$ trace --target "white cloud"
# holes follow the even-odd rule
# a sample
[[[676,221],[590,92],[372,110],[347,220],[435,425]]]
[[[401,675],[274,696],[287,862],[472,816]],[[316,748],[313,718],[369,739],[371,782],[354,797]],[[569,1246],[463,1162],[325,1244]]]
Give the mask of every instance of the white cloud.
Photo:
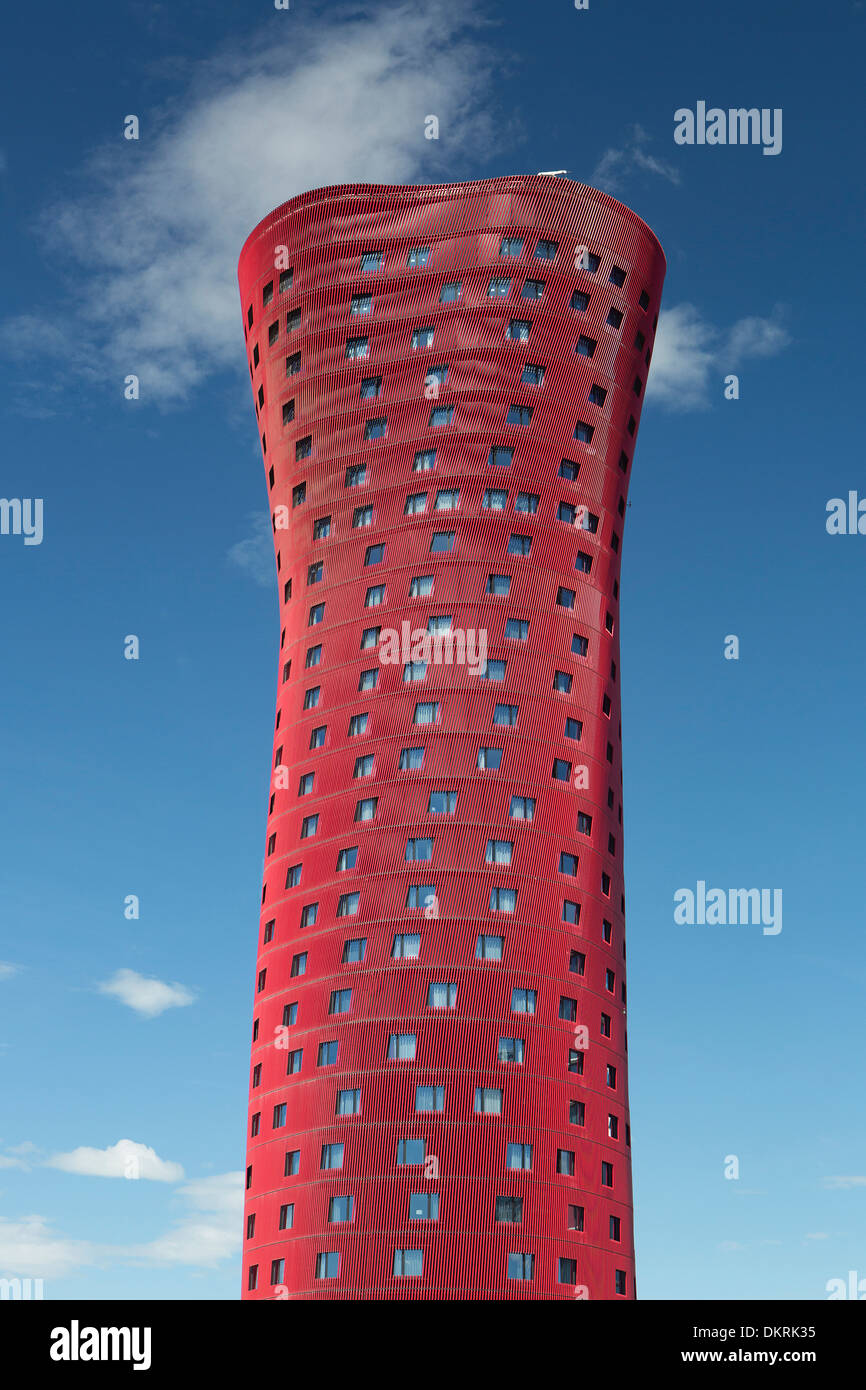
[[[479,41],[475,4],[443,0],[422,6],[403,4],[309,20],[296,13],[277,36],[271,23],[257,37],[199,64],[187,91],[178,94],[162,118],[144,116],[141,141],[114,140],[94,157],[87,171],[91,191],[51,206],[41,221],[44,246],[69,268],[74,297],[67,312],[55,306],[4,323],[0,341],[18,359],[55,354],[71,375],[106,381],[133,372],[141,378],[143,399],[180,400],[216,369],[243,369],[243,345],[236,273],[238,254],[248,233],[274,206],[311,187],[350,181],[398,182],[435,181],[468,148],[490,151],[496,130],[487,99],[494,65]],[[428,141],[423,134],[427,114],[439,116],[440,140]]]
[[[256,512],[247,519],[252,534],[231,546],[226,556],[230,563],[243,571],[257,584],[270,589],[274,585],[276,573],[272,529],[269,517]]]
[[[191,1213],[180,1218],[170,1230],[153,1241],[129,1250],[128,1255],[148,1263],[211,1266],[237,1253],[240,1247],[244,1199],[243,1172],[233,1172],[190,1181],[178,1191],[192,1209]]]
[[[59,1153],[46,1160],[46,1165],[66,1172],[89,1176],[136,1179],[173,1183],[183,1180],[184,1172],[181,1164],[160,1159],[151,1147],[126,1139],[122,1139],[114,1145],[103,1149],[80,1147],[68,1153]]]
[[[724,377],[738,368],[742,361],[750,357],[768,357],[780,352],[790,343],[790,337],[781,320],[781,309],[776,308],[771,318],[751,316],[738,320],[727,330],[720,329],[705,320],[698,309],[690,303],[683,303],[661,312],[647,386],[647,398],[670,409],[682,411],[705,408],[710,404],[711,386],[718,398],[722,398]]]
[[[0,961],[0,980],[11,978],[20,972],[22,968],[20,965],[10,962]]]
[[[91,1242],[69,1238],[54,1232],[45,1217],[40,1215],[28,1215],[14,1220],[0,1219],[0,1275],[7,1277],[52,1279],[68,1276],[84,1265],[96,1263],[96,1251]]]
[[[43,1215],[29,1215],[11,1220],[0,1218],[0,1277],[58,1279],[76,1274],[82,1267],[96,1265],[107,1267],[128,1264],[188,1266],[194,1268],[213,1268],[223,1259],[236,1258],[240,1248],[243,1205],[243,1173],[233,1172],[190,1181],[178,1189],[176,1195],[188,1208],[187,1213],[178,1217],[168,1231],[151,1242],[136,1245],[104,1244],[71,1238],[55,1231]],[[122,1292],[121,1279],[118,1275],[118,1293]]]
[[[631,127],[625,142],[621,148],[609,147],[598,162],[590,178],[590,183],[613,196],[618,196],[636,171],[659,175],[675,185],[680,184],[680,174],[676,166],[647,152],[646,147],[650,138],[647,132],[638,124]]]
[[[39,1150],[36,1145],[30,1141],[25,1141],[17,1145],[4,1145],[5,1152],[0,1155],[0,1169],[20,1169],[29,1172]]]
[[[806,1233],[803,1239],[810,1241],[815,1241],[826,1240],[829,1238],[828,1233],[820,1232],[816,1232],[814,1233]]]
[[[130,969],[119,969],[109,980],[99,983],[98,988],[101,993],[112,996],[145,1017],[155,1017],[169,1008],[186,1006],[195,1002],[195,995],[186,987],[176,983],[170,984],[153,977],[145,977]]]
[[[866,1186],[866,1176],[830,1176],[823,1179],[824,1187],[833,1190],[851,1190],[860,1187]]]

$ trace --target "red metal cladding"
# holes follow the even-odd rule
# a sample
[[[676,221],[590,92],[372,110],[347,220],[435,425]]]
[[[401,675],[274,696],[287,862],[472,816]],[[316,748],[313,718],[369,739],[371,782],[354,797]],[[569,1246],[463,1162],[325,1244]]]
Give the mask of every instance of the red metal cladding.
[[[664,253],[644,222],[609,196],[565,179],[519,176],[443,186],[338,185],[293,198],[266,218],[244,244],[239,269],[245,335],[274,528],[281,620],[277,714],[257,966],[248,1142],[243,1296],[255,1299],[631,1299],[635,1292],[627,1085],[618,600],[626,495],[664,276]]]

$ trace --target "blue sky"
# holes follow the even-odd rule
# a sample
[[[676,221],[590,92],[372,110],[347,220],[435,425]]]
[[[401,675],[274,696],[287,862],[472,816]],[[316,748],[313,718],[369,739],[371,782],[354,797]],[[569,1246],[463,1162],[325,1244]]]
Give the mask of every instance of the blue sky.
[[[862,1108],[864,671],[860,616],[866,537],[827,535],[826,502],[866,486],[857,421],[863,195],[855,158],[863,143],[863,3],[589,3],[357,6],[293,0],[289,13],[238,3],[61,5],[10,10],[0,64],[0,362],[4,497],[44,498],[43,543],[0,535],[3,679],[0,1040],[0,1275],[43,1277],[48,1298],[237,1298],[240,1194],[251,1005],[278,644],[277,606],[265,489],[243,350],[234,267],[243,237],[271,207],[306,188],[341,181],[449,181],[561,168],[622,198],[654,228],[669,258],[663,310],[632,482],[622,579],[622,662],[631,1097],[639,1295],[654,1298],[824,1298],[827,1279],[866,1274],[866,1123]],[[783,931],[675,924],[672,895],[702,879],[712,886],[782,888]],[[697,104],[783,109],[783,151],[674,144],[674,111]],[[126,374],[140,375],[142,399],[122,399]],[[126,114],[141,118],[140,141],[121,138]],[[123,638],[140,637],[140,661],[123,660]],[[428,113],[440,115],[439,141],[422,137]],[[740,399],[724,400],[724,376],[739,375]],[[726,635],[740,637],[740,660],[723,659]],[[126,895],[140,896],[140,919],[124,918]],[[739,1157],[740,1179],[724,1179],[725,1156]]]

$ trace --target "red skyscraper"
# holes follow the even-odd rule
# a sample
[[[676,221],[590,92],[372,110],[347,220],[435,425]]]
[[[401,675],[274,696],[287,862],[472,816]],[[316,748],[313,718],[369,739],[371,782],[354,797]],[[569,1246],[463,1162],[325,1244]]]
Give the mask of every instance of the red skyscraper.
[[[659,308],[665,257],[647,225],[611,197],[565,179],[518,176],[445,186],[340,185],[295,197],[265,219],[244,244],[239,270],[246,343],[274,528],[281,620],[278,694],[253,1026],[243,1288],[247,1298],[633,1298],[634,1272],[627,1082],[619,654],[619,574],[628,482]]]

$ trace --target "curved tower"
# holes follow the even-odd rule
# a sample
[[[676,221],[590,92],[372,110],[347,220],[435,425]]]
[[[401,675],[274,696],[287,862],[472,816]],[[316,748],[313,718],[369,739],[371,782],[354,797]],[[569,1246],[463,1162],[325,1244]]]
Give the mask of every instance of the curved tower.
[[[239,275],[247,352],[273,520],[281,620],[277,709],[254,1003],[243,1285],[245,1298],[430,1299],[631,1299],[635,1294],[627,1069],[620,704],[619,576],[627,491],[666,264],[658,241],[637,215],[607,195],[563,178],[515,176],[462,184],[427,186],[342,185],[309,192],[282,205],[255,229],[241,251]]]

